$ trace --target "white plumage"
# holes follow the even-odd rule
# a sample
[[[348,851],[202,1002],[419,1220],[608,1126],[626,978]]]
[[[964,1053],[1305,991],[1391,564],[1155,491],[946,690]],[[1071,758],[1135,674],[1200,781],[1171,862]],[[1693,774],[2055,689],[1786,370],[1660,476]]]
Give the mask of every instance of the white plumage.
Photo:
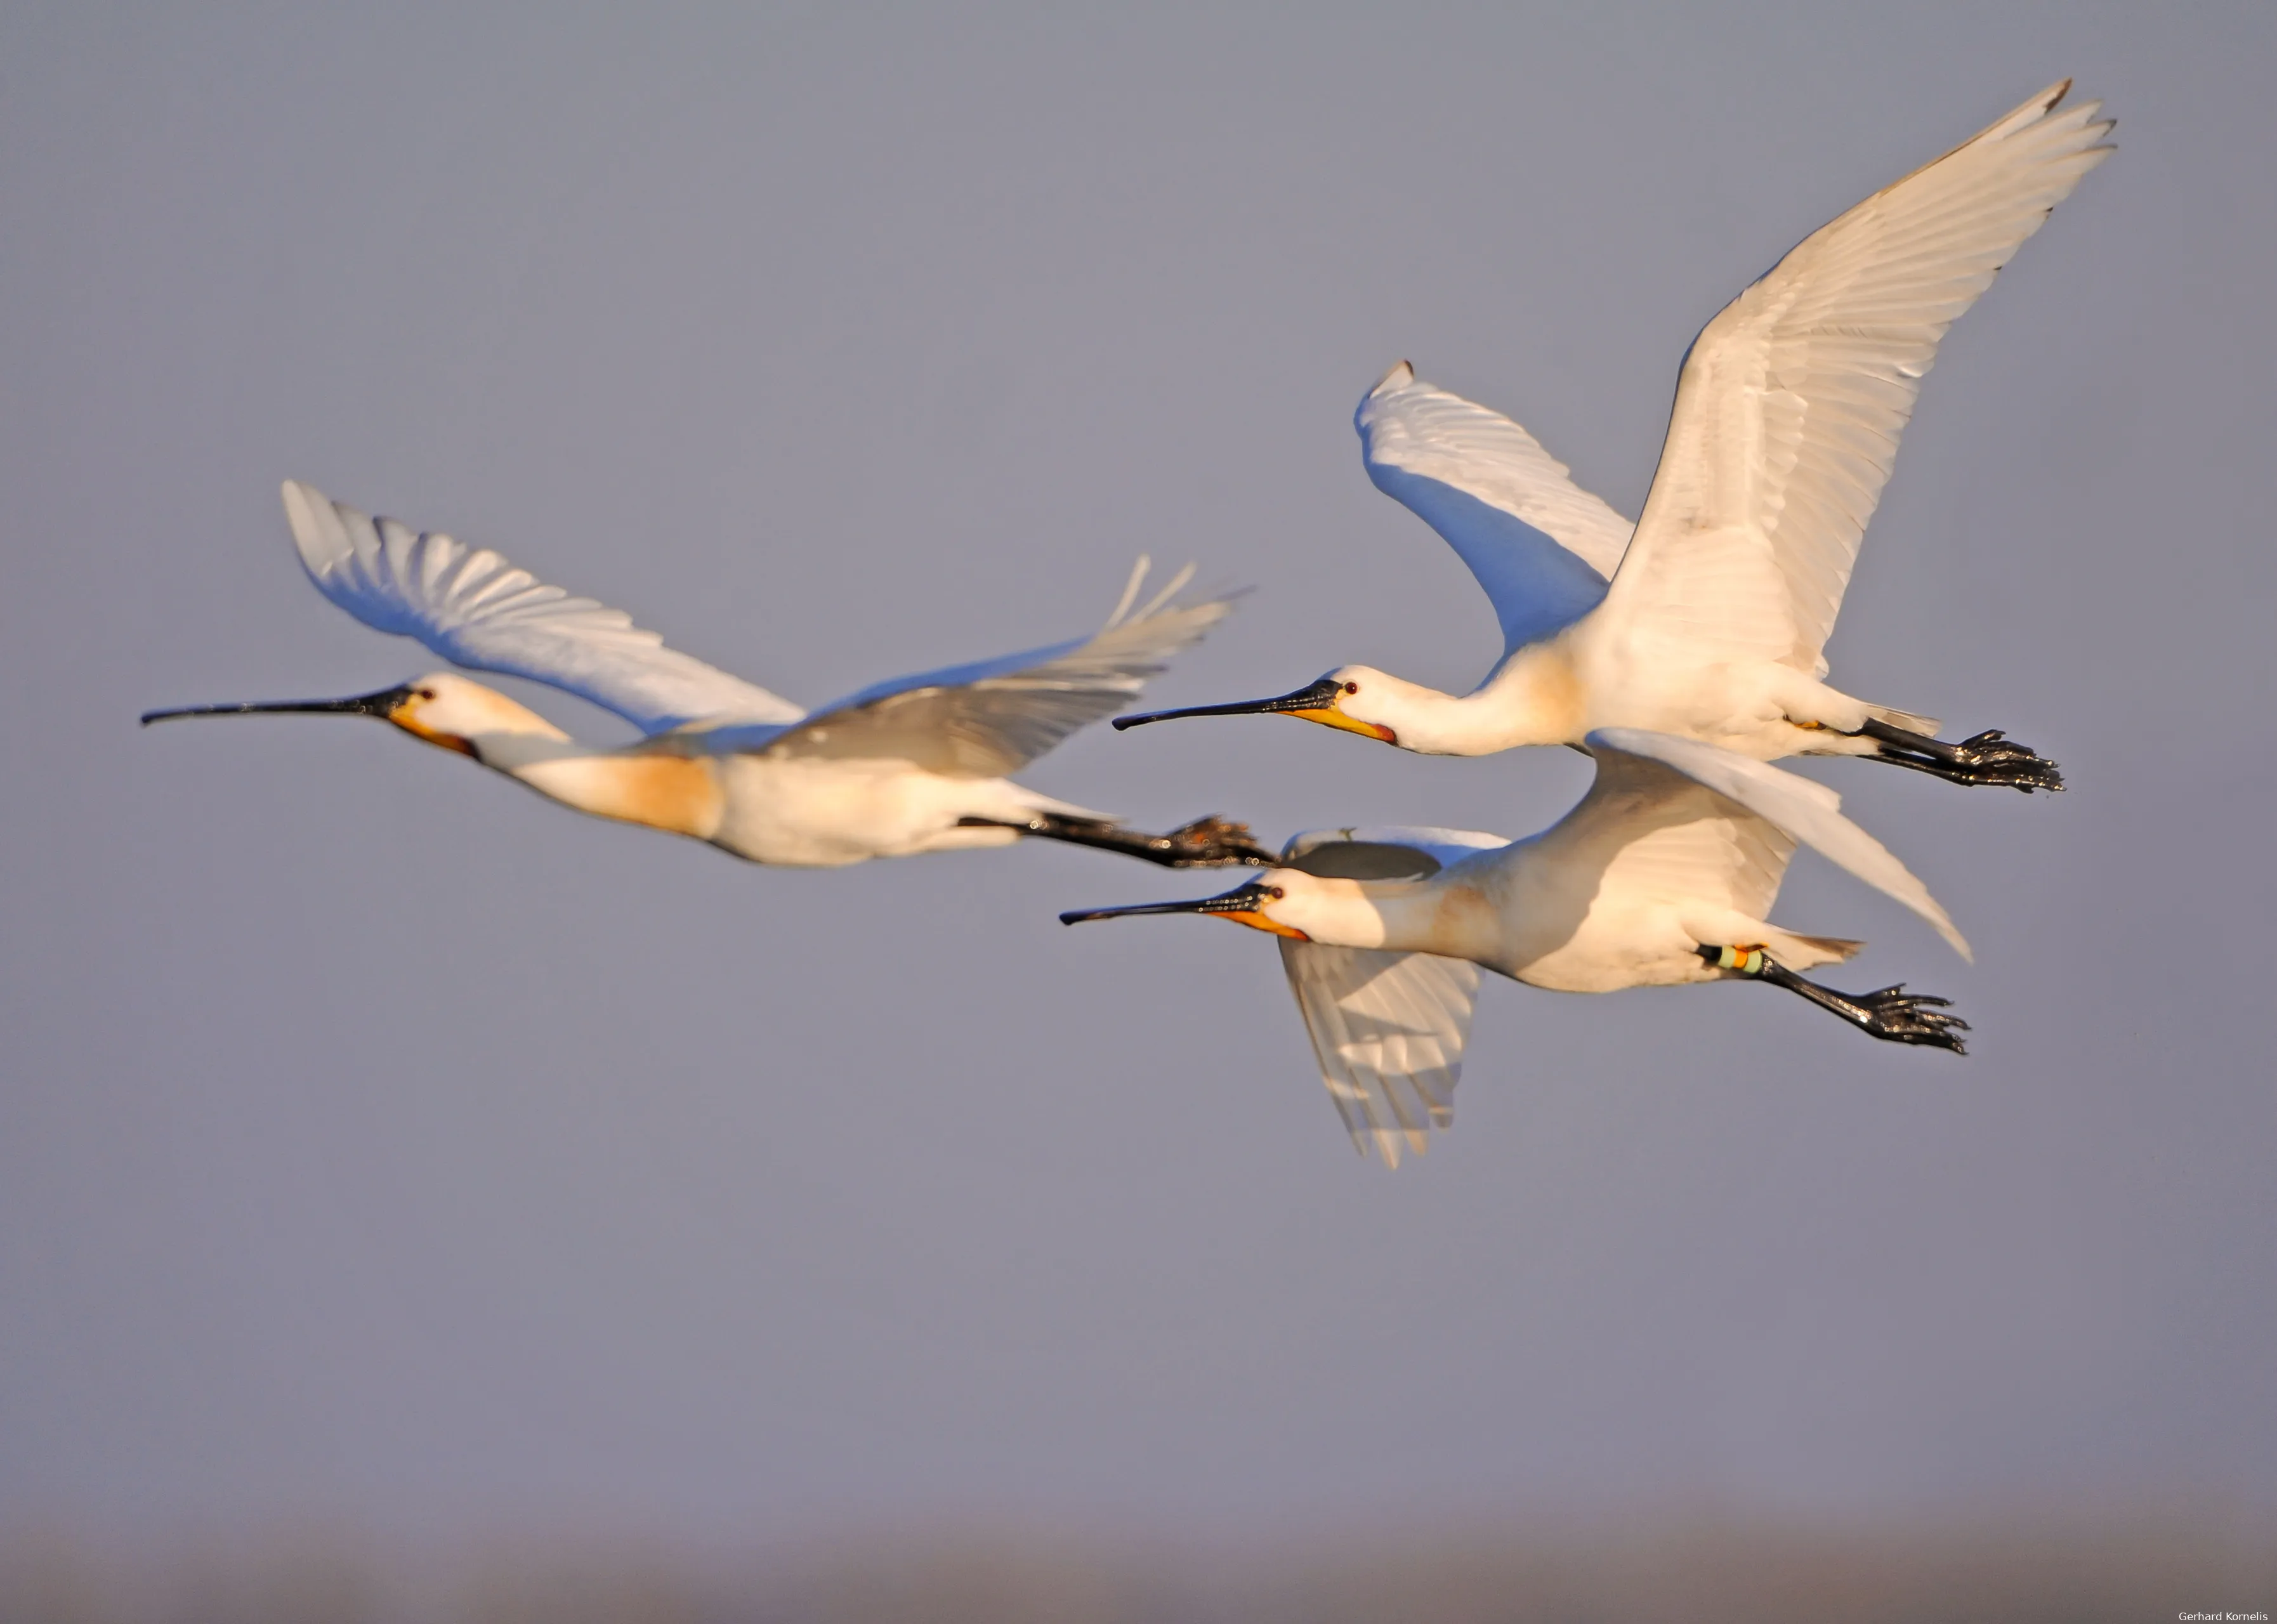
[[[1962,1023],[1937,1012],[1944,1002],[1890,989],[1850,996],[1804,981],[1794,972],[1849,957],[1861,943],[1791,932],[1767,920],[1796,843],[1804,843],[1920,914],[1965,958],[1969,948],[1926,888],[1875,838],[1843,815],[1835,792],[1773,766],[1703,743],[1637,730],[1601,730],[1588,740],[1598,774],[1588,795],[1553,827],[1522,841],[1461,831],[1391,827],[1316,831],[1291,841],[1280,865],[1231,892],[1196,902],[1069,912],[1066,922],[1140,913],[1211,912],[1275,934],[1326,1086],[1357,1147],[1397,1165],[1403,1149],[1425,1150],[1429,1131],[1450,1125],[1481,966],[1545,989],[1589,993],[1752,976],[1791,987],[1881,1039],[1961,1049]]]
[[[1279,944],[1283,964],[1328,1092],[1357,1148],[1375,1146],[1390,1165],[1397,1166],[1403,1143],[1420,1154],[1431,1130],[1449,1127],[1481,972],[1470,961],[1429,954],[1339,947],[1283,938]]]
[[[2059,111],[2068,80],[2030,100],[1960,147],[1870,197],[1805,240],[1707,325],[1683,366],[1664,454],[1630,549],[1609,593],[1608,614],[1630,637],[1669,643],[1693,660],[1750,657],[1824,675],[1823,644],[1832,629],[1866,524],[1876,508],[1924,377],[1947,331],[2081,179],[2112,152],[2096,101]]]
[[[1600,603],[1631,539],[1634,525],[1600,499],[1573,484],[1566,467],[1551,457],[1524,428],[1504,416],[1417,378],[1411,365],[1402,361],[1363,399],[1355,415],[1365,467],[1376,486],[1421,516],[1453,547],[1487,592],[1504,635],[1505,655],[1560,629]]]
[[[1922,384],[1945,334],[2058,202],[2112,150],[2098,103],[2062,106],[2068,82],[2037,95],[1951,153],[1877,193],[1806,239],[1707,324],[1683,362],[1667,439],[1641,520],[1633,529],[1511,420],[1394,368],[1363,400],[1355,416],[1370,477],[1441,532],[1491,599],[1504,635],[1504,655],[1476,690],[1458,698],[1356,665],[1275,699],[1121,719],[1118,727],[1177,715],[1276,712],[1298,715],[1428,753],[1484,754],[1529,743],[1577,743],[1596,728],[1629,726],[1697,738],[1764,760],[1801,752],[1870,756],[1965,782],[2059,789],[2054,766],[1994,731],[1953,745],[1933,738],[1935,721],[1828,688],[1822,651]]]
[[[497,553],[335,503],[306,484],[286,482],[284,503],[301,562],[321,592],[368,626],[414,638],[462,667],[535,679],[590,700],[632,721],[646,736],[621,750],[585,746],[504,695],[448,672],[350,700],[190,707],[148,713],[146,722],[179,715],[309,710],[379,715],[428,742],[462,752],[575,809],[701,838],[753,862],[831,867],[876,857],[1002,844],[1030,834],[1097,846],[1176,865],[1262,858],[1239,826],[1207,819],[1163,837],[1123,829],[1112,818],[1032,791],[1004,776],[1141,693],[1146,681],[1230,612],[1229,597],[1178,602],[1191,568],[1134,611],[1145,560],[1100,632],[1001,659],[884,682],[809,714],[781,697],[672,649],[621,612],[541,583]]]

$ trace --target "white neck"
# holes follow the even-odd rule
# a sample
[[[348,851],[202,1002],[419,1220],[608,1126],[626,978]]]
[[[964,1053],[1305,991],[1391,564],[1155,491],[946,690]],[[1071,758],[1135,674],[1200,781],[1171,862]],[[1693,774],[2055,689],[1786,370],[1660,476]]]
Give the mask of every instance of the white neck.
[[[599,750],[583,744],[541,721],[537,726],[507,732],[486,732],[469,740],[478,760],[544,796],[583,812],[709,840],[720,826],[724,797],[714,761],[636,744],[621,750]]]
[[[1478,689],[1459,698],[1397,679],[1371,678],[1368,684],[1382,691],[1364,710],[1352,705],[1354,713],[1392,728],[1399,746],[1416,752],[1463,756],[1485,755],[1524,745],[1578,743],[1582,735],[1580,686],[1573,674],[1570,654],[1562,641],[1526,645],[1496,668]]]
[[[1563,637],[1525,645],[1512,652],[1466,700],[1496,718],[1502,741],[1493,747],[1497,750],[1527,745],[1580,743],[1587,731],[1583,690],[1569,640]]]
[[[1436,878],[1420,881],[1357,881],[1307,877],[1301,911],[1291,910],[1285,916],[1314,942],[1325,945],[1400,951],[1420,951],[1485,962],[1495,953],[1499,941],[1499,920],[1494,907],[1468,883],[1448,883]]]

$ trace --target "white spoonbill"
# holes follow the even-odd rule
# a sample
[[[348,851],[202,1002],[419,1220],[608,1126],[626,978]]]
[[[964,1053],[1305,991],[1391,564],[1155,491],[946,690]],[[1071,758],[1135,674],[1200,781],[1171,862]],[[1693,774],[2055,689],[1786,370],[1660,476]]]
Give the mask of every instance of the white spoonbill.
[[[1637,525],[1571,483],[1566,469],[1510,419],[1419,380],[1403,362],[1368,393],[1355,417],[1374,483],[1425,519],[1455,548],[1493,601],[1505,639],[1504,655],[1475,691],[1457,698],[1355,664],[1279,698],[1118,718],[1117,728],[1177,716],[1282,713],[1374,737],[1417,752],[1477,756],[1527,744],[1578,743],[1595,728],[1631,726],[1703,739],[1763,760],[1801,753],[1865,756],[1966,783],[2056,790],[2062,783],[2055,766],[1991,729],[1954,744],[1934,738],[1936,721],[1853,698],[1826,685],[1824,653],[1859,546],[1940,339],[2059,202],[2112,150],[2094,101],[2061,110],[2068,81],[2035,96],[1957,149],[1875,194],[1806,239],[1706,325],[1684,359],[1664,449]]]
[[[1589,793],[1555,826],[1525,840],[1431,828],[1347,828],[1296,835],[1277,867],[1210,899],[1063,912],[1063,923],[1144,914],[1194,913],[1220,917],[1275,934],[1325,1083],[1361,1154],[1372,1144],[1395,1166],[1403,1144],[1422,1152],[1429,1128],[1448,1126],[1481,966],[1542,988],[1585,993],[1735,979],[1763,980],[1797,993],[1879,1039],[1963,1052],[1964,1021],[1941,1012],[1948,1002],[1891,987],[1857,995],[1832,991],[1795,972],[1850,957],[1862,942],[1792,933],[1766,920],[1798,840],[1920,913],[1966,958],[1968,945],[1923,884],[1869,833],[1839,813],[1839,797],[1824,786],[1711,744],[1638,730],[1605,729],[1587,739],[1598,772]]]
[[[1146,679],[1229,613],[1230,599],[1176,602],[1192,567],[1148,602],[1133,609],[1146,562],[1142,559],[1108,624],[1093,636],[995,660],[883,682],[810,714],[774,694],[670,649],[622,613],[541,583],[497,554],[336,504],[303,483],[285,483],[284,503],[302,563],[323,594],[370,627],[411,637],[461,666],[534,679],[581,697],[631,720],[647,736],[620,749],[584,745],[508,697],[453,673],[437,673],[375,693],[327,701],[209,705],[150,712],[141,719],[263,713],[346,713],[379,717],[428,743],[461,753],[578,811],[697,838],[757,863],[828,868],[880,857],[1001,845],[1030,835],[1117,851],[1173,867],[1269,859],[1239,825],[1208,818],[1158,837],[1022,786],[1004,776],[1138,694]]]

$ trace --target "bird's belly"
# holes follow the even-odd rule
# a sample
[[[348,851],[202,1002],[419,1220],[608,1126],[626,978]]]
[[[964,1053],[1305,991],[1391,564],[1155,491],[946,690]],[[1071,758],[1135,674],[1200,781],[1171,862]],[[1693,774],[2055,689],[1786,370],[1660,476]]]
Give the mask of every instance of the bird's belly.
[[[1557,942],[1516,942],[1510,964],[1497,966],[1518,980],[1550,990],[1597,994],[1634,987],[1675,984],[1699,979],[1702,964],[1672,910],[1656,907],[1591,910],[1574,929]]]
[[[727,801],[713,843],[752,861],[789,866],[841,866],[873,858],[912,853],[956,822],[957,812],[945,792],[953,783],[901,763],[776,759],[745,755],[728,761],[723,772]]]
[[[1588,728],[1631,727],[1698,739],[1765,760],[1791,751],[1790,733],[1771,683],[1764,680],[1757,661],[1686,663],[1634,657],[1624,652],[1615,652],[1591,662],[1588,689]]]

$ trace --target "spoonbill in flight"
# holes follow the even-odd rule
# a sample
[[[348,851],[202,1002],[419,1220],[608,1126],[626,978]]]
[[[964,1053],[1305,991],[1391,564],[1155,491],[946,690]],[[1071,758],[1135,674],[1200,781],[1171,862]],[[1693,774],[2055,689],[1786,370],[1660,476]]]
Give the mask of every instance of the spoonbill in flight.
[[[536,679],[631,720],[646,736],[620,749],[584,745],[508,697],[452,672],[435,673],[375,693],[324,701],[209,705],[148,712],[142,722],[187,716],[305,712],[379,717],[426,743],[461,753],[578,811],[694,837],[760,864],[830,867],[872,858],[1001,845],[1031,835],[1113,850],[1172,867],[1271,860],[1240,825],[1211,817],[1156,836],[1019,785],[1004,776],[1138,694],[1145,680],[1229,613],[1230,599],[1177,602],[1192,567],[1134,609],[1146,561],[1141,560],[1108,624],[1093,636],[983,662],[883,682],[811,713],[773,693],[671,649],[622,613],[541,583],[497,554],[336,504],[303,483],[286,483],[284,504],[303,566],[324,595],[370,627],[414,637],[460,666]]]
[[[2068,80],[2036,96],[1945,156],[1884,189],[1807,238],[1706,325],[1682,362],[1669,434],[1640,522],[1634,525],[1587,492],[1515,422],[1418,379],[1404,361],[1368,392],[1355,417],[1371,479],[1429,523],[1454,547],[1493,602],[1505,640],[1504,655],[1475,691],[1456,698],[1354,664],[1282,697],[1119,718],[1116,728],[1184,715],[1291,714],[1428,754],[1481,755],[1527,744],[1573,743],[1607,726],[1652,729],[1711,742],[1764,761],[1798,753],[1863,756],[1964,783],[2060,789],[2057,766],[1995,729],[1948,743],[1933,719],[1855,698],[1826,685],[1824,647],[1922,382],[1946,332],[2080,179],[2113,151],[2094,101],[2061,109]]]
[[[1927,888],[1870,835],[1839,812],[1839,797],[1822,785],[1702,742],[1638,730],[1603,729],[1587,740],[1598,770],[1588,794],[1550,829],[1514,842],[1493,835],[1428,828],[1348,828],[1296,835],[1277,866],[1233,890],[1207,899],[1062,912],[1062,923],[1148,914],[1195,913],[1224,919],[1275,934],[1324,1081],[1359,1150],[1374,1146],[1395,1167],[1403,1145],[1423,1152],[1428,1130],[1449,1125],[1481,966],[1548,990],[1585,992],[1748,979],[1792,990],[1878,1039],[1963,1052],[1964,1021],[1942,1012],[1949,1002],[1891,987],[1858,995],[1835,992],[1796,972],[1851,957],[1862,942],[1793,933],[1766,920],[1798,840],[1920,913],[1966,958],[1969,947]]]

